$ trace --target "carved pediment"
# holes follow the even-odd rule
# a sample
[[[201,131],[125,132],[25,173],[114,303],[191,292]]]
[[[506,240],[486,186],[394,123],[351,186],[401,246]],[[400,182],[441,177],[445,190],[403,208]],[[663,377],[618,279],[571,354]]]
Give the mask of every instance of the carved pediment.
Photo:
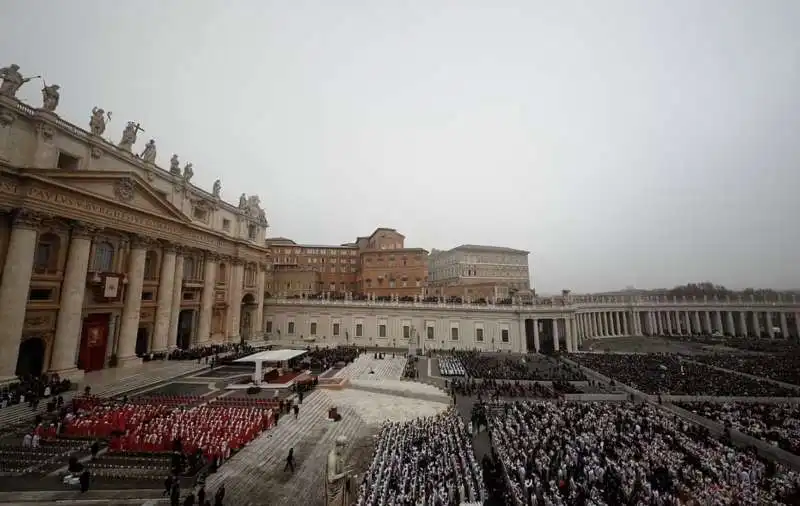
[[[135,173],[127,172],[88,171],[72,172],[56,172],[52,170],[36,170],[29,173],[52,184],[65,186],[82,193],[98,196],[111,200],[119,205],[186,222],[192,221],[163,196],[153,189],[151,185]]]

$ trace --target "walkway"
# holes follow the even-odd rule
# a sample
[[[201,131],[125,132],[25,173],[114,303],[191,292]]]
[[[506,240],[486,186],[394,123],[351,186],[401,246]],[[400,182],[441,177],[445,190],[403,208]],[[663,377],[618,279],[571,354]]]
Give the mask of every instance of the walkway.
[[[390,354],[385,354],[385,359],[375,359],[373,353],[368,352],[360,355],[350,364],[338,372],[335,377],[340,378],[369,380],[380,379],[400,379],[406,366],[407,358],[401,354],[397,354],[393,359]],[[369,374],[372,370],[373,374]]]

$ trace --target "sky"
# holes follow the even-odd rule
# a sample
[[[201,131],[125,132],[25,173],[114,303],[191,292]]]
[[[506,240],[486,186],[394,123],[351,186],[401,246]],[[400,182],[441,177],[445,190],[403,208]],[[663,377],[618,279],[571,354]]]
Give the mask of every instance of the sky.
[[[606,291],[625,287],[654,288],[707,280],[730,287],[799,288],[800,193],[800,2],[789,0],[540,1],[536,0],[283,0],[99,1],[3,0],[0,36],[0,66],[18,63],[24,76],[39,75],[61,86],[60,116],[86,128],[93,105],[114,112],[106,133],[117,141],[126,120],[141,122],[138,151],[150,137],[157,140],[159,166],[168,167],[172,152],[195,165],[194,182],[207,190],[220,177],[225,199],[235,203],[242,192],[259,195],[271,225],[268,235],[288,237],[300,243],[341,244],[386,226],[404,233],[407,246],[444,249],[467,243],[528,249],[533,283],[539,293]],[[24,85],[18,97],[40,106],[40,85]]]

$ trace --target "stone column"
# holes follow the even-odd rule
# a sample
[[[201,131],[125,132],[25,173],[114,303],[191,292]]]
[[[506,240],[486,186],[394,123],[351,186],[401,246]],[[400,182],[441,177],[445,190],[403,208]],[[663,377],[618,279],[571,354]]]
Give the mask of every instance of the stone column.
[[[155,317],[153,348],[153,352],[163,352],[167,350],[173,301],[174,279],[176,265],[176,251],[175,247],[170,245],[163,249],[163,255],[158,290],[158,304]]]
[[[126,276],[125,296],[120,331],[118,353],[118,363],[123,366],[137,363],[135,352],[140,317],[141,303],[146,254],[148,246],[146,242],[138,238],[134,238],[131,243],[131,247],[128,262],[128,269]]]
[[[714,317],[716,330],[724,334],[724,325],[721,312],[720,310],[714,312]]]
[[[618,311],[613,312],[613,317],[615,333],[614,335],[622,335],[623,333],[622,328],[620,322],[620,315]]]
[[[772,313],[768,311],[764,313],[765,324],[766,326],[766,330],[768,334],[771,339],[775,337],[773,329],[774,329],[772,315]]]
[[[693,333],[696,334],[700,334],[702,333],[702,329],[699,311],[693,311]]]
[[[538,354],[540,351],[539,327],[539,320],[534,318],[533,323],[533,330],[534,344],[535,350]]]
[[[15,213],[12,222],[12,228],[4,265],[0,287],[0,348],[3,352],[0,356],[0,379],[10,379],[15,377],[15,371],[24,323],[31,276],[41,216],[22,210]]]
[[[659,310],[655,312],[656,325],[656,329],[657,335],[661,336],[664,335],[664,331],[662,318],[662,314]]]
[[[602,314],[603,326],[603,333],[605,337],[611,336],[609,313],[606,311],[604,311],[600,314]]]
[[[595,312],[590,314],[591,330],[592,337],[594,338],[598,337],[599,333],[598,326],[599,328],[598,321],[598,313]]]
[[[708,334],[710,334],[713,332],[713,328],[711,320],[710,312],[705,310],[704,315],[705,325],[705,329]]]
[[[749,334],[747,326],[747,313],[744,311],[740,311],[739,316],[739,332],[742,337],[748,337]]]
[[[175,269],[173,277],[173,283],[171,309],[169,324],[167,344],[170,350],[177,347],[177,334],[179,318],[181,308],[184,266],[184,255],[177,253],[175,259]]]
[[[236,259],[231,263],[233,264],[230,284],[229,288],[228,327],[226,330],[226,341],[238,340],[240,333],[240,326],[242,299],[244,276],[244,263],[240,260]]]
[[[692,334],[692,326],[689,311],[683,311],[683,316],[685,328],[687,334]]]
[[[216,257],[207,253],[205,259],[203,283],[203,289],[201,295],[201,306],[198,325],[197,344],[201,345],[205,344],[209,341],[211,333],[211,327],[215,294],[216,277],[218,264]]]
[[[571,327],[571,319],[568,317],[564,319],[565,325],[565,337],[566,349],[567,353],[573,353],[573,346],[572,339],[573,335]]]
[[[788,325],[786,314],[786,313],[782,311],[779,313],[780,321],[780,325],[783,339],[787,339],[789,338],[789,334]]]
[[[258,305],[253,320],[254,333],[252,334],[257,338],[254,340],[263,340],[264,338],[263,318],[264,310],[264,303],[265,281],[266,274],[264,265],[259,265],[258,268],[257,287],[256,296]],[[523,324],[523,331],[524,329],[524,322]]]
[[[736,329],[734,321],[733,313],[730,311],[726,311],[726,325],[727,327],[726,332],[728,332],[733,336],[737,335],[736,334]]]
[[[752,319],[752,329],[755,336],[755,337],[760,338],[761,336],[761,330],[758,312],[753,311],[752,313],[751,311]]]
[[[76,366],[76,351],[79,347],[82,330],[82,315],[87,279],[87,275],[91,249],[92,231],[79,225],[72,228],[67,260],[61,292],[51,364],[51,370],[58,373],[62,378],[78,381],[82,378],[83,374]]]
[[[559,337],[558,318],[552,318],[553,341],[554,351],[559,351],[560,345],[559,341]]]
[[[800,338],[800,313],[795,313],[794,316],[795,323],[797,335],[798,338]]]

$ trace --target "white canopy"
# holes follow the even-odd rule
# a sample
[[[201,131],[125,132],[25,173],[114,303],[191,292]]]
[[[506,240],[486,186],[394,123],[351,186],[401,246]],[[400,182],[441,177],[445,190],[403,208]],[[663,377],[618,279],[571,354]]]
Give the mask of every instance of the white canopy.
[[[281,349],[279,350],[272,350],[259,352],[254,354],[237,359],[235,362],[283,362],[297,357],[307,353],[305,350],[285,349]]]

